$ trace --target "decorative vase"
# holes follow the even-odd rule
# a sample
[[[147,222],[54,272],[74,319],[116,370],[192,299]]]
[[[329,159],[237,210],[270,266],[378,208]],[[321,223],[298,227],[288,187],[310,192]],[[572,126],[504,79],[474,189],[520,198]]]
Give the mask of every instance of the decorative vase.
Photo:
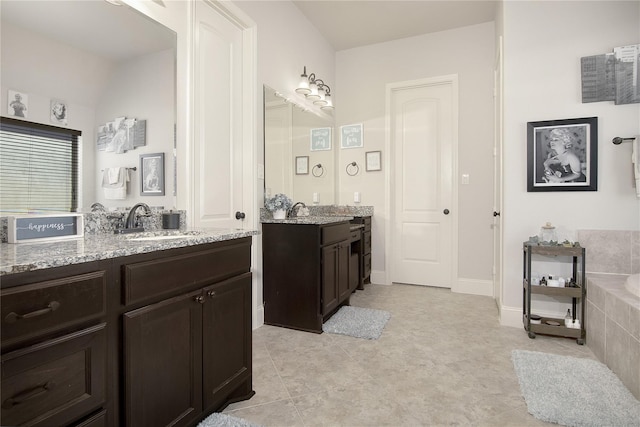
[[[286,217],[286,210],[280,209],[273,211],[273,218],[276,219],[285,219]]]

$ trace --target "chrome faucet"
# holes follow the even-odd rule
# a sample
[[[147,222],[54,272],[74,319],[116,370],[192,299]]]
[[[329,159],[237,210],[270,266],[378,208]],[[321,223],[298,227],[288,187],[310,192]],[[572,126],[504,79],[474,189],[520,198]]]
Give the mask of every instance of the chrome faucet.
[[[142,207],[145,211],[144,216],[151,216],[151,209],[147,204],[143,203],[138,203],[132,207],[126,219],[125,226],[126,229],[132,229],[136,228],[136,212],[138,208]]]
[[[297,209],[299,206],[303,208],[307,208],[306,207],[305,203],[301,202],[297,202],[289,209],[286,216],[290,218],[295,216],[296,217],[298,216],[298,212]]]
[[[94,203],[90,206],[91,212],[105,212],[106,210],[105,206],[102,204],[98,202]]]

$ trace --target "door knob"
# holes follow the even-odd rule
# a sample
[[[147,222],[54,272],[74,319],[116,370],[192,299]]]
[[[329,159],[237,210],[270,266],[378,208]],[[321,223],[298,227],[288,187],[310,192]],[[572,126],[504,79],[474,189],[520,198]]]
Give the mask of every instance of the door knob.
[[[235,214],[236,219],[240,220],[245,218],[245,213],[243,212],[237,211]]]
[[[447,215],[450,213],[449,209],[444,209],[443,212],[446,216]]]
[[[500,216],[500,212],[494,211],[493,214],[494,217]]]

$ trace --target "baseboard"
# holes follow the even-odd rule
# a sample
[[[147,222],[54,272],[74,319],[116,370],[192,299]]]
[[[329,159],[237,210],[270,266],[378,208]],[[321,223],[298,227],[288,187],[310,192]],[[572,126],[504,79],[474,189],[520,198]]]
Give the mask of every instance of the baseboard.
[[[452,292],[457,293],[470,294],[475,295],[488,296],[493,297],[493,281],[488,280],[484,280],[470,279],[459,278],[456,283],[451,289]]]
[[[519,327],[519,328],[523,327],[523,314],[522,307],[509,307],[504,305],[500,307],[500,323],[502,326]]]
[[[260,327],[260,326],[264,325],[264,305],[262,304],[255,308],[255,317],[253,327],[254,330]]]
[[[372,270],[370,275],[371,283],[378,284],[387,285],[386,280],[386,276],[385,271],[376,270]]]

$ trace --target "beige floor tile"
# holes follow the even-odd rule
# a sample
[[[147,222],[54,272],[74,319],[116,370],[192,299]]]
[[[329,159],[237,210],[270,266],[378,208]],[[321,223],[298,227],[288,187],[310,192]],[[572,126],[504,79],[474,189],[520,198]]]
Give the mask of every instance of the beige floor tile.
[[[511,353],[514,348],[596,359],[589,347],[577,345],[575,340],[545,336],[529,339],[524,329],[499,326],[496,303],[488,297],[452,293],[447,289],[402,285],[366,285],[365,290],[352,294],[351,305],[390,311],[391,317],[379,339],[369,340],[330,334],[316,334],[265,325],[254,331],[254,389],[257,395],[248,401],[230,405],[225,412],[265,426],[410,426],[470,425],[475,426],[537,426],[546,424],[528,414],[511,361]]]

